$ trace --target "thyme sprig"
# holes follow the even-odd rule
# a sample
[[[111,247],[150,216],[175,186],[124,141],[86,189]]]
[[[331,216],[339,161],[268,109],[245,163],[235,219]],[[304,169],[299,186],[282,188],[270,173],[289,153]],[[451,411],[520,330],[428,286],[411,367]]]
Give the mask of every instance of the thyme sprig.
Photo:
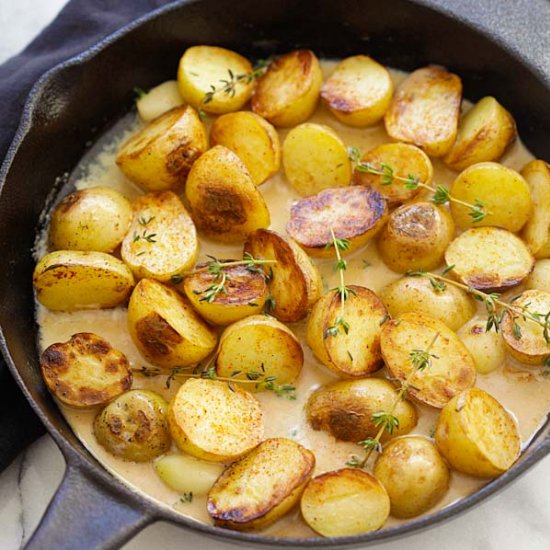
[[[155,216],[145,217],[147,216],[140,216],[138,219],[138,223],[144,228],[141,234],[135,231],[134,230],[133,237],[133,243],[138,241],[143,240],[149,243],[153,243],[157,242],[156,239],[157,233],[150,232],[149,234],[147,231],[147,227],[150,222],[155,219]]]

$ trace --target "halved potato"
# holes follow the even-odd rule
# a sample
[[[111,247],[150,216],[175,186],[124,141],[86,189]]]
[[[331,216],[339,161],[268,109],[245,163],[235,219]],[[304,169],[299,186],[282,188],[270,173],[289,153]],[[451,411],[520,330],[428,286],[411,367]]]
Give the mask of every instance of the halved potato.
[[[233,461],[253,449],[262,441],[264,428],[261,404],[248,392],[236,386],[230,387],[226,382],[204,379],[189,379],[180,387],[169,408],[168,419],[171,435],[180,449],[198,458],[216,462]]]
[[[451,330],[457,330],[475,314],[476,308],[473,298],[466,291],[447,284],[444,290],[434,288],[429,279],[422,277],[403,277],[389,284],[381,291],[380,296],[392,317],[397,317],[403,313],[417,311],[446,323]]]
[[[180,93],[177,81],[173,80],[169,80],[154,87],[136,101],[136,106],[141,119],[145,122],[149,122],[168,111],[176,107],[183,105],[184,101]]]
[[[264,441],[243,458],[229,466],[215,483],[208,495],[207,508],[216,525],[237,530],[255,530],[265,528],[285,514],[298,502],[307,483],[311,477],[315,463],[315,457],[310,451],[292,440],[281,438],[272,438]]]
[[[52,214],[50,222],[49,235],[51,246],[58,250],[73,250],[107,252],[111,252],[121,243],[129,228],[132,217],[132,209],[128,200],[121,194],[109,187],[99,186],[73,192],[68,195],[57,205]]]
[[[373,421],[373,414],[382,411],[387,411],[391,409],[396,399],[397,394],[395,389],[389,381],[378,378],[368,378],[356,380],[335,382],[319,388],[309,397],[306,407],[307,419],[313,429],[326,431],[339,440],[357,442],[364,440],[369,437],[375,437],[380,428]],[[393,412],[399,423],[390,435],[386,430],[381,437],[382,441],[408,433],[417,425],[417,413],[413,404],[406,400],[400,400]]]
[[[453,198],[472,204],[480,200],[487,214],[482,221],[475,222],[470,214],[472,210],[464,205],[450,202],[451,213],[457,225],[463,230],[470,227],[491,226],[498,226],[513,232],[517,232],[526,224],[532,209],[531,193],[527,183],[520,174],[509,168],[494,162],[484,162],[470,166],[458,175],[449,190]]]
[[[534,260],[525,244],[518,237],[506,230],[495,227],[481,227],[467,230],[455,239],[448,247],[445,253],[445,261],[449,266],[453,266],[452,273],[463,283],[476,289],[501,291],[519,284],[528,276],[534,265]]]
[[[163,193],[142,195],[133,202],[134,216],[129,230],[122,243],[121,254],[122,258],[132,271],[136,278],[152,278],[165,282],[170,281],[171,277],[192,267],[196,260],[198,253],[198,241],[195,227],[189,214],[178,197],[171,190]]]
[[[495,398],[478,388],[471,388],[455,396],[441,411],[436,429],[435,440],[437,447],[452,468],[467,474],[482,477],[496,477],[509,469],[518,457],[520,452],[520,437],[515,423],[512,417]]]
[[[519,361],[531,365],[542,365],[550,356],[550,345],[545,340],[542,326],[518,313],[506,310],[501,324],[502,334],[508,352]],[[550,315],[550,293],[539,290],[526,290],[516,299],[511,304],[520,310],[526,311],[536,315],[540,315],[540,321],[544,324],[546,316]]]
[[[270,226],[270,214],[263,197],[256,187],[250,175],[237,155],[224,146],[218,145],[205,152],[194,166],[189,175],[185,190],[191,209],[192,216],[200,231],[213,239],[224,242],[242,241],[256,229]]]
[[[312,114],[317,104],[322,81],[322,74],[318,59],[311,50],[295,50],[280,57],[270,64],[266,72],[258,81],[252,101],[252,110],[276,126],[281,127],[287,127],[294,126],[308,119]]]
[[[331,291],[324,295],[315,305],[308,320],[306,337],[308,344],[317,358],[327,367],[341,376],[351,378],[363,377],[377,370],[381,367],[380,336],[382,325],[387,317],[387,311],[383,303],[371,290],[361,286],[349,285],[349,298],[344,302],[344,319],[349,325],[348,333],[335,322],[342,314],[340,294],[336,291]]]
[[[207,139],[203,125],[194,109],[189,106],[181,106],[173,109],[153,120],[146,126],[130,137],[120,148],[115,161],[126,177],[146,191],[162,191],[172,189],[180,189],[184,185],[190,169],[193,164],[207,148]]]
[[[436,408],[442,408],[452,397],[475,384],[476,374],[474,361],[468,350],[455,333],[439,320],[417,312],[409,312],[385,323],[382,329],[380,340],[382,356],[391,376],[403,382],[408,379],[409,387],[408,394],[418,401]],[[418,351],[428,351],[431,363],[424,369],[415,369],[412,354]]]
[[[304,491],[301,501],[301,509],[304,520],[313,530],[326,537],[349,536],[363,534],[378,529],[383,526],[389,516],[390,508],[390,500],[384,486],[372,475],[362,470],[346,468],[339,470],[325,473],[312,479]]]
[[[248,100],[254,91],[253,67],[247,59],[233,51],[220,47],[200,45],[191,47],[186,50],[180,60],[178,70],[178,81],[180,93],[184,100],[195,108],[200,108],[207,112],[218,114],[239,110]]]
[[[402,205],[391,213],[387,223],[381,231],[378,241],[378,249],[383,262],[394,271],[401,272],[412,270],[429,270],[437,267],[442,263],[445,252],[455,233],[455,227],[452,219],[446,210],[430,202],[421,201]]]
[[[532,201],[532,207],[527,220],[525,224],[521,235],[531,252],[536,258],[548,255],[542,249],[549,238],[550,224],[550,166],[545,162],[541,160],[533,160],[522,169],[521,174],[525,179],[529,187]],[[543,256],[538,256],[541,251]]]
[[[260,229],[250,235],[244,245],[244,251],[250,253],[253,257],[277,261],[276,263],[262,266],[268,278],[269,291],[273,306],[269,312],[280,321],[289,322],[296,322],[306,317],[313,304],[320,298],[322,291],[322,283],[319,271],[304,251],[293,241],[293,240],[270,230]]]
[[[386,202],[376,190],[370,187],[356,186],[326,189],[315,195],[303,199],[293,204],[291,208],[290,219],[287,225],[287,231],[308,254],[318,257],[334,257],[334,248],[326,245],[332,245],[331,227],[337,238],[349,240],[349,248],[341,253],[347,254],[363,246],[381,230],[388,216],[388,210]]]
[[[494,330],[487,331],[487,320],[473,320],[463,326],[457,333],[460,338],[474,359],[476,369],[479,374],[488,374],[503,364],[505,360],[506,350],[502,335]]]
[[[449,72],[443,67],[432,65],[412,72],[397,88],[384,119],[387,132],[392,139],[414,144],[421,148],[430,156],[437,157],[445,155],[451,148],[456,138],[462,94],[462,83],[458,76]]]
[[[260,116],[252,112],[240,112],[224,114],[216,119],[211,128],[210,135],[211,146],[222,145],[233,151],[241,160],[249,172],[255,184],[259,185],[277,172],[280,166],[281,152],[279,137],[274,127]]]
[[[393,84],[388,70],[370,57],[363,55],[356,55],[343,60],[338,64],[329,78],[323,85],[321,91],[321,96],[332,113],[343,123],[351,126],[360,127],[370,126],[377,123],[384,115],[389,106],[393,91]]]
[[[493,97],[488,96],[483,98],[470,109],[459,121],[458,133],[455,143],[444,159],[445,163],[454,170],[461,171],[474,164],[481,162],[498,160],[517,135],[516,123],[510,113]]]
[[[78,408],[85,408],[103,405],[129,389],[132,384],[132,374],[128,360],[122,352],[113,348],[105,339],[92,333],[78,333],[71,336],[69,341],[62,343],[54,343],[44,350],[40,358],[40,366],[45,383],[54,396],[67,406]]]
[[[536,289],[550,293],[550,259],[543,259],[536,262],[532,271],[525,282],[525,289]]]
[[[328,126],[312,123],[305,123],[293,128],[287,135],[283,144],[282,157],[286,178],[298,193],[303,196],[309,196],[328,188],[340,187],[349,185],[351,180],[351,166],[345,145],[336,133]]]
[[[398,142],[381,144],[366,152],[360,159],[360,163],[367,163],[377,169],[382,169],[385,164],[392,169],[395,176],[406,178],[412,175],[420,182],[430,184],[433,176],[433,166],[428,156],[419,148],[413,145]],[[383,176],[362,172],[356,168],[353,174],[353,184],[370,185],[376,188],[383,197],[387,200],[390,205],[397,205],[414,198],[421,191],[420,187],[413,189],[408,189],[403,182],[395,180],[390,184],[383,184]]]
[[[134,285],[134,279],[131,272],[125,264],[113,256],[100,252],[89,252],[60,250],[48,254],[39,261],[35,268],[33,276],[33,283],[37,300],[50,310],[63,311],[72,311],[82,309],[111,308],[118,306],[126,300]]]
[[[304,360],[302,348],[299,341],[289,328],[277,320],[265,315],[254,315],[241,320],[229,326],[221,336],[216,359],[216,371],[219,377],[233,378],[239,386],[239,380],[247,381],[241,383],[242,387],[250,391],[262,391],[266,389],[265,380],[272,381],[278,385],[291,384],[299,376]]]
[[[215,331],[200,318],[186,299],[174,290],[152,279],[142,279],[136,286],[131,296],[128,307],[128,329],[131,337],[141,354],[154,365],[168,369],[176,367],[195,365],[209,355],[215,348],[217,339]]]

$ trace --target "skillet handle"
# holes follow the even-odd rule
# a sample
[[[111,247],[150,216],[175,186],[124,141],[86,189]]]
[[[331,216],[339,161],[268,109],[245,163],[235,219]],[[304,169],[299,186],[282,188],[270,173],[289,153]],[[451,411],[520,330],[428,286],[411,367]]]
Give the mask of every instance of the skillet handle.
[[[77,467],[68,463],[63,479],[38,526],[26,545],[24,550],[110,550],[118,548],[155,519],[144,510],[137,507],[133,504],[124,502],[122,497],[108,487],[103,486],[96,480]]]

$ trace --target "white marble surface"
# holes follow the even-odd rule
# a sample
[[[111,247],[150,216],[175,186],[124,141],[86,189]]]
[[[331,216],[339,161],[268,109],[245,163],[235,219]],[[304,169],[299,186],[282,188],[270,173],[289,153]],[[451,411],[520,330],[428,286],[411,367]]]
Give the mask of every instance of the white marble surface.
[[[520,480],[489,501],[462,516],[428,531],[394,542],[369,548],[391,548],[395,550],[502,550],[548,550],[550,546],[550,458],[547,457]],[[62,477],[64,466],[62,456],[49,436],[44,436],[18,457],[12,465],[0,475],[0,550],[14,550],[22,546],[32,533]],[[38,31],[50,21],[64,4],[66,0],[0,0],[0,62],[19,51]],[[209,550],[231,548],[236,546],[210,540],[168,524],[159,523],[147,528],[124,547],[128,550],[147,550],[154,548],[165,550],[188,548]]]

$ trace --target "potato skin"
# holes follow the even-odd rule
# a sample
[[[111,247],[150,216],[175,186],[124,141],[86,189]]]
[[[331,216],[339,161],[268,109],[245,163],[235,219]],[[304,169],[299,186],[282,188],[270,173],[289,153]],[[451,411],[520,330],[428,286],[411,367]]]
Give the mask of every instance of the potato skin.
[[[298,502],[307,483],[311,477],[315,463],[315,457],[310,451],[292,440],[281,438],[273,438],[264,441],[243,458],[229,466],[215,483],[208,495],[207,508],[216,525],[241,531],[255,530],[267,527],[286,513]]]
[[[550,259],[543,259],[536,262],[533,269],[525,282],[525,288],[528,290],[535,289],[550,293]]]
[[[487,320],[473,320],[464,325],[457,333],[460,338],[474,359],[476,369],[479,374],[487,374],[496,369],[504,363],[506,350],[502,335],[493,330],[489,331],[486,330]]]

